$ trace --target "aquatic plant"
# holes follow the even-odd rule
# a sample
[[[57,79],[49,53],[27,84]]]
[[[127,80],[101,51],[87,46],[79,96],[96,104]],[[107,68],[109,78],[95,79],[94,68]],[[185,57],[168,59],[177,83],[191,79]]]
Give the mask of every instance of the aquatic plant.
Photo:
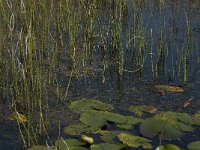
[[[17,1],[9,0],[0,0],[0,7],[0,98],[5,100],[11,109],[10,118],[17,122],[24,147],[29,147],[33,145],[38,145],[40,136],[47,136],[48,142],[52,143],[48,134],[48,129],[50,129],[50,111],[53,106],[49,104],[67,101],[74,79],[83,81],[100,74],[101,81],[105,87],[109,78],[109,74],[113,74],[121,84],[127,76],[133,78],[133,80],[138,79],[166,80],[186,83],[190,80],[189,76],[192,71],[192,64],[199,64],[199,39],[194,36],[193,37],[195,26],[189,12],[193,10],[188,8],[186,14],[184,9],[174,9],[174,7],[181,7],[175,3],[171,5],[163,1],[156,2],[132,0],[101,0],[80,0],[76,1],[70,0],[41,0],[37,1],[29,0],[21,0]],[[69,107],[72,111],[79,113],[81,116],[81,120],[85,125],[76,125],[75,128],[80,129],[80,133],[74,130],[70,134],[80,134],[93,125],[87,119],[94,120],[90,115],[100,116],[95,128],[101,128],[109,122],[111,122],[124,129],[132,129],[134,125],[140,123],[142,119],[122,115],[112,112],[113,108],[110,104],[106,104],[90,99],[82,99],[78,102],[71,103]],[[183,93],[184,89],[180,87],[165,85],[156,85],[157,90],[162,90],[166,92],[170,92]],[[193,123],[185,124],[185,122],[173,120],[186,130],[192,130]],[[177,31],[176,25],[180,18],[184,20],[181,21],[183,32]],[[137,115],[141,116],[145,110],[138,109],[136,113],[135,107],[133,111]],[[198,113],[192,116],[196,123],[199,124],[199,116]],[[165,16],[168,14],[167,7],[172,9],[170,16]],[[71,126],[65,130],[69,133]],[[198,2],[194,2],[193,7]],[[141,109],[149,108],[145,106]]]
[[[80,124],[72,125],[68,126],[64,128],[64,133],[75,136],[77,138],[71,139],[63,139],[61,136],[55,143],[55,148],[61,149],[72,149],[76,150],[81,149],[90,149],[94,150],[103,149],[122,149],[128,147],[138,148],[141,147],[144,149],[152,149],[154,145],[150,144],[153,138],[158,137],[158,140],[172,140],[180,139],[185,132],[192,132],[196,125],[197,125],[193,119],[189,114],[176,112],[163,112],[155,115],[154,117],[143,120],[138,118],[134,118],[131,116],[126,116],[100,109],[95,111],[92,106],[96,106],[93,104],[107,105],[101,102],[94,99],[88,99],[89,102],[93,102],[90,106],[86,105],[87,110],[82,109],[76,113],[80,113]],[[139,126],[140,132],[143,136],[138,136],[131,133],[134,128],[126,128],[121,131],[119,124],[126,124],[127,122],[136,126]],[[170,149],[179,150],[180,148],[173,144],[166,144],[164,145],[160,144],[160,146],[157,146],[156,150],[162,149],[166,150]],[[76,108],[83,105],[80,100],[71,102],[70,108],[76,112]],[[106,126],[109,124],[118,127],[118,130],[108,130],[102,126]],[[198,141],[188,144],[188,149],[195,149],[195,147],[198,147]],[[42,149],[47,148],[44,146],[39,146]],[[38,147],[38,146],[32,146],[33,149]],[[134,130],[138,130],[135,127]],[[85,98],[83,101],[87,100]]]

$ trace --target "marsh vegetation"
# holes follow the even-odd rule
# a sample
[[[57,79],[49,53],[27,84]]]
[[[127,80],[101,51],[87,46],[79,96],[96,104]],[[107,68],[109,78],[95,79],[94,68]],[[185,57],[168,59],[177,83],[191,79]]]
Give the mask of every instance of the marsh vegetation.
[[[159,133],[166,135],[167,139],[171,139],[171,130],[179,137],[173,137],[174,141],[164,141],[164,144],[175,144],[181,148],[186,148],[188,143],[200,140],[199,133],[200,83],[200,17],[200,2],[196,0],[165,0],[57,0],[0,0],[0,118],[0,124],[2,133],[0,145],[5,149],[26,149],[35,145],[56,146],[63,145],[64,138],[78,138],[74,145],[73,139],[66,141],[61,149],[72,142],[72,147],[98,149],[116,147],[112,149],[120,149],[131,147],[135,144],[140,148],[155,148],[163,143]],[[96,147],[91,140],[92,133],[102,130],[99,134],[105,135],[103,129],[109,121],[118,126],[111,127],[112,131],[106,131],[117,139],[121,144],[117,146],[104,140],[105,144]],[[103,102],[112,105],[113,112],[109,112],[111,106],[103,105],[104,110],[87,104],[74,106],[75,114],[70,107],[74,100],[85,98],[102,99],[96,104]],[[64,127],[74,124],[80,130],[84,130],[85,137],[80,141],[82,133],[76,135],[64,134]],[[155,131],[148,134],[145,126],[156,123],[159,128]],[[175,118],[171,120],[169,116],[177,116],[176,112],[182,117],[186,115],[189,122]],[[132,135],[124,131],[113,131],[121,127],[132,130]],[[102,139],[94,138],[94,144],[100,144]],[[91,114],[100,119],[96,122],[90,118]],[[151,112],[157,111],[154,117],[149,114],[149,108]],[[79,126],[79,116],[86,119],[80,119],[83,126]],[[143,117],[144,109],[148,110],[147,115]],[[135,123],[139,128],[130,129]],[[181,136],[185,131],[190,132],[183,137]],[[134,139],[139,139],[139,144],[132,141]],[[164,145],[164,148],[170,147],[175,145]],[[153,117],[146,121],[141,121],[149,117]],[[129,123],[125,122],[128,116]],[[132,120],[137,116],[136,122]],[[182,137],[180,141],[175,139]],[[90,143],[88,147],[88,137]],[[152,142],[150,147],[150,139]],[[140,138],[139,127],[141,134]]]

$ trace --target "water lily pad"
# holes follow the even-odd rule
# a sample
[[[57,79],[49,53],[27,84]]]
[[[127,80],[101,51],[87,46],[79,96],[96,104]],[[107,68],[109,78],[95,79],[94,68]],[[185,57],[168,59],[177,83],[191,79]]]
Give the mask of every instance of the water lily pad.
[[[122,129],[128,129],[129,130],[134,128],[134,125],[133,124],[125,123],[123,124],[117,124],[117,128],[118,127]]]
[[[83,142],[77,139],[63,139],[65,140],[59,139],[61,140],[57,140],[55,143],[55,146],[59,148],[59,149],[70,148],[72,147],[85,145],[86,143]]]
[[[141,137],[132,135],[131,134],[121,133],[122,134],[118,135],[119,140],[123,142],[125,144],[126,144],[131,147],[137,148],[141,146],[144,148],[151,149],[152,149],[151,143],[150,145],[151,140]]]
[[[126,121],[128,122],[122,123],[117,123],[117,127],[124,129],[133,129],[134,127],[134,125],[136,125],[144,120],[140,118],[135,118],[131,116],[126,116],[128,120]]]
[[[98,112],[100,111],[88,111],[86,112],[82,114],[81,113],[80,121],[86,125],[94,129],[95,130],[101,129],[103,126],[107,124],[107,121],[101,113]]]
[[[120,144],[112,144],[106,143],[102,143],[100,144],[93,145],[89,148],[91,148],[91,150],[119,150],[124,148],[125,146],[126,148],[126,145]]]
[[[59,149],[62,150],[90,150],[88,148],[81,146],[71,146],[73,147],[69,147],[69,149],[65,148],[63,149]]]
[[[119,143],[113,140],[116,138],[117,138],[118,135],[122,133],[124,133],[124,131],[100,131],[99,133],[102,135],[101,138],[104,142],[114,144]]]
[[[64,139],[66,140],[59,139],[61,140],[57,140],[55,143],[55,147],[56,146],[60,148],[66,147],[66,145],[70,147],[71,146],[76,146],[85,145],[85,143],[77,139]]]
[[[77,125],[70,125],[64,128],[64,132],[67,134],[72,135],[81,135],[83,133],[89,133],[98,131],[93,128],[89,127],[84,124],[79,124]]]
[[[181,137],[182,133],[180,129],[176,128],[176,126],[175,126],[169,122],[166,121],[158,118],[149,118],[145,120],[141,123],[140,127],[140,131],[143,136],[150,138],[152,138],[158,135],[162,134],[162,139],[176,139],[180,137]]]
[[[171,92],[180,93],[184,92],[184,89],[180,87],[176,86],[162,85],[154,85],[153,87],[158,90],[163,90],[167,92]]]
[[[144,105],[134,106],[135,105],[129,107],[129,111],[134,113],[134,114],[138,116],[142,116],[144,112],[151,113],[155,113],[157,110],[155,107],[151,106]]]
[[[53,147],[40,146],[34,146],[28,149],[29,150],[57,150],[57,148],[52,146]]]
[[[165,144],[167,145],[162,145],[156,148],[156,150],[181,150],[179,147],[173,144]]]
[[[190,114],[184,113],[169,112],[166,112],[159,114],[155,116],[155,118],[159,118],[163,120],[166,120],[169,124],[169,122],[178,128],[182,131],[193,131],[193,129],[192,125],[196,123],[194,121],[192,117],[193,116],[188,115]]]
[[[163,118],[172,119],[173,120],[182,122],[186,124],[194,124],[194,120],[193,119],[190,115],[186,113],[182,113],[172,112],[168,111],[168,112],[161,113],[155,116],[161,118],[162,117]]]
[[[26,123],[28,121],[26,116],[25,115],[18,112],[15,112],[13,113],[9,116],[10,121],[11,120],[18,121],[20,123]]]
[[[195,125],[200,125],[200,111],[197,112],[192,116],[195,123]]]
[[[70,106],[69,107],[73,112],[80,113],[90,110],[94,110],[92,109],[96,110],[109,111],[113,109],[113,108],[114,107],[109,104],[104,103],[95,99],[90,99],[85,98],[75,101],[71,102]]]
[[[190,125],[188,125],[181,122],[175,122],[171,121],[172,124],[177,125],[175,126],[181,130],[182,131],[187,132],[191,132],[195,129]]]
[[[195,141],[197,142],[193,142],[187,145],[187,148],[190,150],[200,150],[200,141]]]
[[[82,114],[81,113],[80,121],[86,125],[94,129],[99,129],[106,125],[108,121],[109,122],[112,122],[116,124],[127,124],[125,123],[132,124],[138,124],[141,120],[141,119],[130,117],[132,116],[126,116],[115,113],[108,112],[106,111],[102,111],[91,110],[87,111]]]
[[[165,120],[158,118],[150,118],[152,119],[147,119],[141,124],[140,129],[141,132],[144,136],[152,138],[153,137],[159,135],[161,135],[163,139],[175,139],[179,138],[183,134],[181,130],[179,129],[174,121]]]

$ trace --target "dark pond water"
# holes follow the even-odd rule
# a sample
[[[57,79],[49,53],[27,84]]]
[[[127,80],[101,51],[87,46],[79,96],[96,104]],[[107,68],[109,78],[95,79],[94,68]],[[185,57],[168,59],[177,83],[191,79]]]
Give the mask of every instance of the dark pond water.
[[[74,123],[78,122],[78,115],[71,113],[67,107],[70,101],[84,97],[101,99],[103,101],[111,104],[115,107],[116,111],[122,114],[129,114],[127,108],[131,105],[139,105],[143,104],[155,106],[160,111],[176,111],[188,100],[193,97],[192,102],[190,107],[184,108],[181,111],[191,114],[200,109],[200,14],[200,1],[196,0],[167,0],[163,5],[155,0],[142,3],[135,21],[134,18],[134,10],[132,1],[127,7],[123,8],[122,17],[119,21],[124,22],[119,25],[120,29],[114,30],[119,33],[122,52],[116,50],[112,46],[111,36],[113,31],[113,24],[117,23],[117,18],[114,18],[114,13],[111,7],[106,7],[103,2],[99,6],[98,10],[100,21],[100,25],[95,27],[95,33],[106,28],[108,35],[106,41],[107,49],[103,49],[103,41],[97,41],[93,46],[96,50],[92,55],[92,59],[87,62],[89,67],[94,69],[92,73],[85,76],[81,73],[77,77],[73,77],[68,92],[67,98],[61,102],[55,101],[57,95],[52,92],[49,96],[51,100],[50,118],[52,129],[50,133],[52,140],[56,139],[58,135],[58,123],[60,119],[61,124],[61,128]],[[4,105],[10,102],[1,102],[0,111],[0,150],[18,150],[22,149],[22,145],[19,132],[17,125],[8,119],[9,107]],[[60,65],[65,67],[58,68],[58,81],[64,91],[70,78],[66,74],[65,68],[70,68],[70,62],[67,50],[61,57]],[[165,84],[182,86],[185,91],[181,94],[167,93],[162,96],[151,90],[153,84]],[[192,141],[200,140],[200,131],[198,127],[193,133],[188,133],[179,141],[173,141],[169,143],[174,143],[185,149],[187,144]],[[119,74],[120,63],[123,67],[123,75]],[[187,80],[184,79],[184,69],[186,69]],[[103,61],[106,62],[106,70],[103,70]],[[155,145],[158,145],[160,139],[155,139]],[[64,133],[60,133],[63,137],[67,137]],[[70,43],[66,42],[66,49]],[[76,70],[82,70],[81,66]],[[183,67],[185,62],[186,68]],[[123,61],[120,59],[122,55]],[[81,61],[76,63],[81,64]],[[98,23],[96,19],[94,22]],[[152,65],[154,70],[152,72]]]

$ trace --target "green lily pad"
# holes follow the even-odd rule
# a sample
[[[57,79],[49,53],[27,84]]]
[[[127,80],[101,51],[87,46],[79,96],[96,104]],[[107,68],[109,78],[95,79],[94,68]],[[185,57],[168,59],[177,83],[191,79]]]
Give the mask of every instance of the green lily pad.
[[[68,150],[66,149],[75,150],[90,150],[87,148],[82,146],[86,145],[86,143],[81,141],[77,139],[66,139],[64,140],[58,140],[55,142],[55,146],[59,148],[59,150]]]
[[[192,125],[196,123],[194,121],[192,117],[193,116],[188,115],[190,114],[184,113],[169,112],[166,112],[159,114],[155,116],[155,118],[159,118],[163,120],[163,121],[165,120],[169,123],[173,124],[182,131],[193,131],[193,129]]]
[[[167,119],[171,119],[177,121],[183,122],[183,123],[191,125],[194,124],[194,120],[193,120],[192,116],[188,115],[190,114],[184,113],[170,112],[169,111],[167,112],[161,113],[155,116],[157,117]]]
[[[91,145],[90,149],[91,147],[91,150],[119,150],[124,148],[125,147],[127,146],[123,144],[114,144],[104,143],[100,143],[102,144]]]
[[[181,150],[179,147],[173,144],[165,144],[167,145],[162,145],[156,148],[156,150]]]
[[[106,111],[102,111],[90,110],[88,111],[87,111],[82,114],[81,113],[80,121],[86,125],[94,129],[100,129],[104,126],[107,125],[107,122],[112,122],[116,124],[127,124],[125,123],[132,124],[137,124],[142,121],[140,120],[142,119],[134,118],[131,116],[126,116],[115,113],[108,112]]]
[[[180,129],[182,131],[187,132],[191,132],[195,129],[190,125],[188,125],[181,122],[174,122],[175,125],[176,123],[176,127]],[[173,124],[173,123],[172,122],[172,124]]]
[[[134,113],[136,115],[141,117],[142,116],[144,112],[151,113],[152,113],[152,114],[156,112],[157,110],[155,107],[151,106],[144,105],[134,106],[135,105],[129,107],[129,111]]]
[[[58,140],[55,142],[55,146],[59,148],[59,149],[70,148],[71,150],[71,147],[75,147],[76,145],[76,147],[79,146],[81,146],[87,144],[77,139],[63,139],[65,140],[60,139],[62,140]]]
[[[57,148],[52,146],[52,147],[41,146],[37,145],[39,146],[34,146],[28,149],[29,150],[57,150]]]
[[[131,147],[137,148],[141,146],[144,148],[151,149],[152,149],[152,147],[150,143],[148,143],[152,141],[150,140],[142,137],[131,135],[132,134],[120,133],[122,134],[118,135],[119,140],[123,142],[125,144],[126,144]]]
[[[86,125],[94,129],[95,130],[102,129],[100,128],[107,124],[107,120],[101,115],[99,111],[88,111],[86,112],[82,114],[81,113],[80,121]]]
[[[180,137],[181,137],[182,133],[180,129],[177,128],[172,124],[171,123],[161,119],[157,118],[149,118],[145,120],[141,123],[140,127],[140,131],[143,136],[150,138],[152,138],[158,135],[162,135],[162,139],[176,139]]]
[[[193,142],[187,145],[187,148],[190,150],[200,150],[200,141],[196,141],[194,142]]]
[[[127,118],[127,122],[123,123],[117,123],[117,127],[124,129],[133,129],[134,127],[134,125],[136,125],[144,120],[140,118],[135,118],[131,116],[126,116]]]
[[[122,129],[128,129],[129,130],[134,128],[134,125],[133,124],[125,123],[123,124],[117,124],[117,128],[118,127]]]
[[[109,111],[113,109],[113,106],[109,104],[104,103],[95,99],[90,99],[85,98],[75,101],[71,102],[70,107],[69,105],[70,110],[74,111],[72,112],[80,113],[90,110],[96,110]]]
[[[114,141],[115,137],[116,139],[118,135],[122,133],[124,133],[124,131],[100,131],[99,133],[102,135],[101,138],[104,142],[114,144],[118,143]]]
[[[64,132],[67,134],[72,135],[81,135],[83,133],[89,133],[98,131],[94,129],[85,125],[86,124],[80,124],[76,125],[70,125],[64,128]]]
[[[195,123],[195,125],[200,125],[200,111],[199,111],[195,113],[192,117]]]
[[[69,150],[90,150],[88,148],[80,146],[73,146],[68,148],[70,149]],[[69,149],[64,148],[66,149],[59,149],[62,150],[67,150]]]

